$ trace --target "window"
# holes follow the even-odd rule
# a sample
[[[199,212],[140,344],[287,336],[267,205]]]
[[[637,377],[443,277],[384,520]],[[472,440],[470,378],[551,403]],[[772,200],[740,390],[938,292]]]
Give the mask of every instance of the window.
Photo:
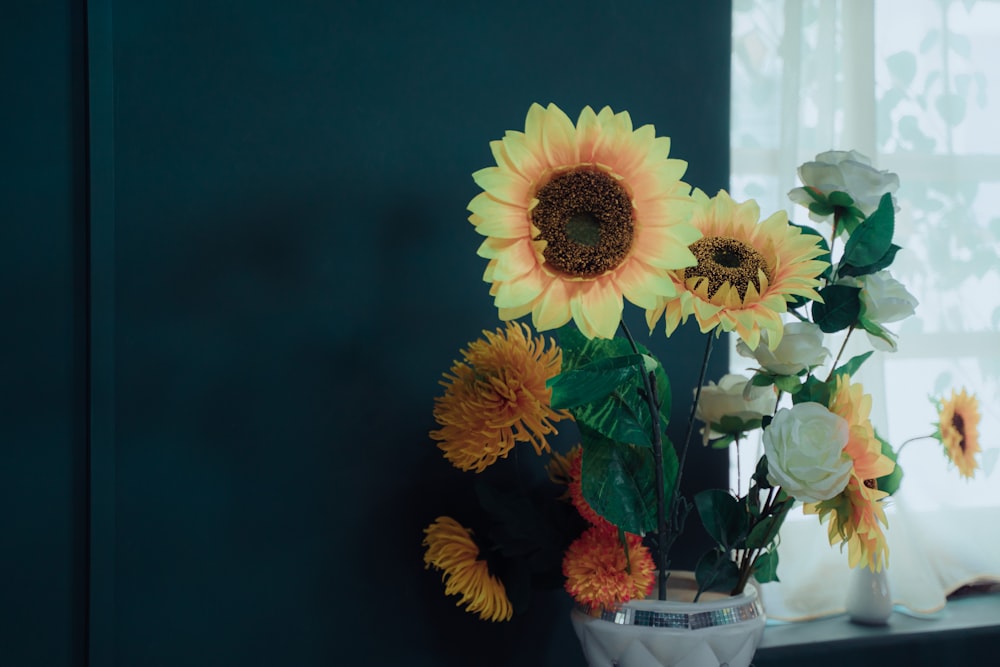
[[[894,328],[901,335],[897,353],[877,352],[856,377],[874,397],[873,424],[897,448],[908,439],[933,433],[938,413],[929,398],[964,388],[978,396],[980,409],[980,468],[971,482],[961,478],[932,439],[910,442],[899,457],[905,476],[901,489],[889,501],[890,580],[898,602],[919,613],[940,608],[949,592],[984,575],[1000,578],[1000,533],[976,529],[1000,520],[1000,474],[995,471],[1000,442],[1000,136],[994,120],[1000,115],[1000,70],[987,64],[1000,62],[1000,2],[980,0],[877,0],[868,3],[843,0],[738,0],[734,2],[732,73],[732,195],[738,200],[757,199],[763,215],[786,208],[792,221],[808,222],[807,212],[787,199],[786,193],[798,184],[796,167],[822,151],[855,149],[871,157],[876,167],[900,174],[896,240],[903,248],[891,270],[921,302],[915,315]],[[829,544],[816,518],[791,516],[783,533],[781,550],[814,550],[815,558],[790,557],[781,561],[800,570],[778,570],[784,584],[765,586],[770,615],[800,618],[843,610],[843,596],[806,590],[811,577],[847,577],[846,557]],[[745,479],[760,452],[756,441],[743,446],[741,472]],[[746,372],[750,360],[732,353],[732,372]]]

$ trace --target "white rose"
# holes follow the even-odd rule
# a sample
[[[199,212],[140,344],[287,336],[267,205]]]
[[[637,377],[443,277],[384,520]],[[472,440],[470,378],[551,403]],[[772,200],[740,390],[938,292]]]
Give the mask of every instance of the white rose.
[[[778,346],[773,350],[769,349],[767,343],[767,331],[762,331],[761,344],[753,351],[741,340],[737,343],[736,350],[742,356],[755,359],[766,372],[776,375],[794,376],[801,372],[822,364],[830,353],[823,345],[824,335],[818,325],[810,322],[791,322],[784,325],[784,334]]]
[[[768,465],[768,482],[780,486],[791,496],[803,502],[817,502],[833,498],[847,486],[853,466],[853,460],[843,452],[848,440],[849,426],[846,420],[818,403],[805,402],[779,410],[763,433],[762,441]]]
[[[695,417],[706,424],[703,434],[703,442],[707,444],[709,437],[720,437],[724,434],[710,429],[711,425],[719,425],[723,417],[729,416],[738,418],[745,422],[762,419],[764,415],[771,414],[775,406],[775,395],[772,387],[757,387],[750,384],[749,378],[736,374],[726,374],[716,384],[712,382],[702,387],[695,413]]]
[[[796,188],[787,193],[792,201],[807,207],[816,200],[805,190],[807,186],[827,196],[834,192],[845,192],[854,200],[855,206],[868,216],[875,211],[882,196],[886,193],[895,193],[899,186],[899,177],[893,172],[879,171],[872,167],[870,159],[858,151],[830,151],[817,155],[814,161],[804,163],[798,170],[799,177],[804,187]],[[822,219],[823,216],[809,215],[814,219]]]
[[[870,321],[880,324],[895,322],[902,320],[914,314],[918,301],[901,283],[894,278],[888,270],[883,270],[876,273],[863,276],[860,282],[861,290],[862,315]]]

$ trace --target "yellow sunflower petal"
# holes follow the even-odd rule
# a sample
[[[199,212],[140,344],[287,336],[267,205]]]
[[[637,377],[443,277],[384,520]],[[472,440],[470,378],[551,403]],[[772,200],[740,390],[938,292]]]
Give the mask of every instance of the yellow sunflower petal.
[[[650,124],[634,129],[628,112],[615,113],[607,106],[597,113],[586,106],[575,124],[556,106],[533,104],[526,114],[524,132],[508,131],[503,138],[490,144],[496,165],[474,172],[473,179],[484,190],[469,203],[470,221],[485,239],[478,252],[490,262],[483,275],[502,315],[531,312],[536,326],[545,329],[566,323],[567,313],[587,336],[613,336],[620,320],[624,299],[639,303],[644,308],[655,305],[655,298],[675,292],[667,271],[693,265],[694,258],[688,246],[700,233],[691,222],[690,187],[680,181],[687,164],[668,157],[670,141],[658,136]],[[576,227],[567,232],[571,219]],[[593,235],[593,224],[601,231]]]

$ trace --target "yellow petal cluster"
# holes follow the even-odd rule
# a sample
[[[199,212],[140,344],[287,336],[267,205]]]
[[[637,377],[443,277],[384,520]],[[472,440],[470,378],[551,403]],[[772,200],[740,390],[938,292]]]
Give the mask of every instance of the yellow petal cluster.
[[[881,501],[889,495],[876,487],[876,479],[892,473],[896,463],[882,453],[881,444],[875,434],[870,420],[871,396],[865,393],[862,384],[851,383],[849,376],[839,375],[828,407],[830,411],[844,418],[849,423],[849,438],[844,450],[852,459],[853,467],[847,487],[838,495],[828,500],[804,505],[804,513],[818,515],[821,521],[829,521],[828,533],[831,544],[847,545],[849,565],[853,567],[861,565],[878,572],[888,563],[888,546],[882,527],[888,524]]]
[[[467,611],[478,614],[483,620],[496,621],[507,621],[513,616],[513,607],[507,596],[503,583],[490,573],[487,562],[479,558],[479,548],[472,539],[471,532],[450,517],[442,516],[424,530],[425,534],[423,544],[426,548],[424,559],[425,568],[433,567],[441,571],[446,595],[461,596],[456,605],[466,605]]]
[[[644,309],[653,307],[659,299],[673,296],[676,290],[666,271],[695,264],[688,246],[701,236],[688,221],[691,211],[690,186],[680,181],[688,163],[669,158],[670,139],[656,136],[652,124],[635,129],[627,112],[616,113],[606,106],[597,112],[588,106],[581,111],[576,124],[553,103],[545,107],[534,103],[527,113],[524,131],[510,131],[490,145],[496,164],[473,173],[473,179],[484,191],[470,201],[470,221],[485,238],[478,254],[489,261],[484,276],[502,320],[511,320],[530,314],[534,328],[541,331],[557,328],[572,320],[587,337],[613,338],[621,319],[624,298]],[[541,213],[559,228],[584,220],[593,236],[558,237],[542,232]],[[623,202],[626,209],[610,216],[603,208],[610,198]],[[584,265],[562,260],[588,253],[590,258]],[[590,190],[599,186],[616,196],[612,198]],[[556,189],[560,183],[575,185]]]
[[[951,396],[942,403],[940,411],[937,437],[942,443],[949,458],[956,466],[962,476],[972,479],[978,466],[976,455],[981,449],[978,438],[978,425],[981,418],[977,399],[963,390],[959,393],[952,391]]]
[[[551,339],[533,338],[527,325],[511,322],[503,329],[483,332],[483,337],[472,342],[461,352],[463,359],[455,362],[442,381],[446,392],[435,400],[434,417],[440,428],[429,432],[447,459],[459,469],[480,472],[508,454],[517,442],[530,442],[538,454],[551,451],[546,436],[557,433],[554,423],[569,417],[569,413],[551,408],[551,389],[546,387],[546,381],[561,372],[562,352]]]
[[[803,233],[799,228],[789,224],[785,212],[778,212],[759,223],[760,210],[755,201],[734,202],[724,189],[711,198],[697,188],[692,195],[696,205],[691,221],[703,236],[703,241],[715,241],[742,251],[740,256],[720,258],[719,273],[723,274],[718,284],[705,276],[707,267],[700,266],[670,272],[678,295],[676,299],[662,297],[645,314],[651,332],[662,315],[668,336],[690,316],[694,316],[702,332],[735,332],[752,351],[758,347],[762,331],[767,331],[767,343],[770,349],[778,347],[783,333],[781,314],[787,312],[787,303],[797,297],[822,300],[816,290],[819,285],[818,277],[829,264],[817,259],[823,252],[817,236]],[[725,279],[726,269],[744,276],[740,285]],[[752,256],[756,262],[748,266],[740,264]]]

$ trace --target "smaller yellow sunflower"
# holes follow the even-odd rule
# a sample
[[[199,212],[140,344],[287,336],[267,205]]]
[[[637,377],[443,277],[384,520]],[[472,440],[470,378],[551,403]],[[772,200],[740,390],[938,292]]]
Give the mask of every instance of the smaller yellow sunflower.
[[[935,437],[941,441],[949,458],[958,468],[963,477],[972,478],[978,466],[976,455],[981,449],[978,440],[978,428],[980,417],[977,398],[963,390],[959,394],[952,390],[950,398],[944,401],[940,408],[938,430]]]
[[[602,607],[609,607],[634,599],[644,599],[652,590],[655,578],[655,564],[649,551],[642,543],[642,537],[626,533],[627,550],[619,541],[617,532],[595,526],[588,529],[568,547],[563,562],[563,573],[566,577],[565,588],[578,604],[585,606],[592,610]]]
[[[713,199],[697,188],[692,195],[697,205],[691,221],[703,236],[688,247],[699,261],[695,267],[671,271],[678,298],[660,298],[655,306],[645,311],[650,332],[663,315],[668,336],[692,314],[703,332],[735,331],[751,350],[757,349],[763,331],[768,331],[767,344],[772,350],[780,343],[783,332],[781,313],[787,312],[787,303],[798,297],[821,300],[815,289],[819,284],[819,277],[829,263],[815,259],[823,254],[818,236],[807,234],[789,223],[785,211],[777,212],[759,224],[759,206],[752,200],[736,204],[723,189]]]
[[[860,563],[877,572],[888,562],[888,546],[882,527],[889,525],[880,501],[889,495],[877,489],[876,479],[892,473],[896,463],[883,454],[870,420],[871,396],[865,393],[862,384],[852,383],[847,375],[839,375],[828,408],[848,422],[849,436],[844,452],[852,458],[853,466],[847,487],[837,496],[821,502],[804,504],[804,513],[818,515],[821,521],[829,520],[828,534],[831,544],[841,543],[848,546],[849,564],[852,568]]]
[[[424,530],[423,546],[427,547],[424,558],[425,569],[432,567],[441,571],[446,595],[461,595],[457,606],[465,605],[469,613],[478,613],[481,619],[497,622],[510,620],[513,614],[513,607],[507,596],[503,583],[490,573],[487,562],[479,558],[479,549],[471,537],[471,532],[450,517],[442,516]]]
[[[570,416],[568,412],[551,409],[551,389],[546,387],[546,381],[561,371],[561,351],[551,339],[532,338],[530,330],[525,324],[508,322],[505,329],[488,332],[461,351],[464,361],[456,361],[440,383],[446,388],[444,394],[435,400],[434,417],[440,428],[429,432],[448,461],[460,469],[481,472],[499,458],[505,458],[517,442],[530,442],[538,454],[551,451],[546,436],[558,432],[552,424]]]

